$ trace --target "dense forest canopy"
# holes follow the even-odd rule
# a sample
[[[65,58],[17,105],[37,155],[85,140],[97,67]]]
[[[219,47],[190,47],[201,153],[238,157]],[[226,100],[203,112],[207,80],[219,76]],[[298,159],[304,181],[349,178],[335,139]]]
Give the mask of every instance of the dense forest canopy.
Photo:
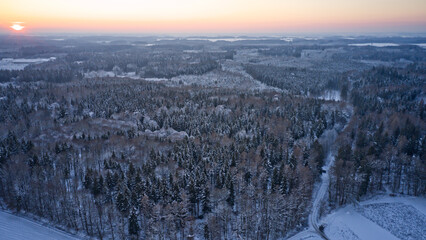
[[[320,178],[329,155],[335,153],[335,163],[330,172],[331,180],[324,209],[330,209],[360,200],[363,196],[383,191],[419,196],[426,194],[425,48],[404,46],[384,48],[346,46],[341,42],[313,45],[302,40],[293,44],[283,43],[277,47],[275,42],[241,43],[187,41],[182,40],[147,43],[146,41],[101,43],[73,39],[57,43],[47,42],[42,45],[25,44],[15,51],[0,53],[1,58],[32,58],[55,56],[53,60],[26,66],[19,70],[0,68],[0,196],[8,208],[37,215],[66,229],[100,239],[183,239],[193,235],[201,239],[276,239],[289,236],[307,225],[315,184]]]

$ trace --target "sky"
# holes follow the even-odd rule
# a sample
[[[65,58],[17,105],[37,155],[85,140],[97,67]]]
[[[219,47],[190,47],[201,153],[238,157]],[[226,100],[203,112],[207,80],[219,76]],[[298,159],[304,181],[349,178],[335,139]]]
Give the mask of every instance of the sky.
[[[0,32],[15,32],[10,26],[17,24],[25,27],[21,32],[32,33],[149,33],[216,34],[249,33],[255,34],[270,33],[356,33],[414,32],[421,33],[426,32],[426,0],[153,0],[149,1],[143,0],[0,0]]]

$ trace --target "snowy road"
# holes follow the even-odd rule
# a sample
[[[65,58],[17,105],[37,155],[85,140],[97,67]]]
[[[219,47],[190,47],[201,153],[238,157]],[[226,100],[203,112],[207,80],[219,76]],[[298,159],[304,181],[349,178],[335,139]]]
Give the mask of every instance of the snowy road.
[[[77,239],[65,233],[55,229],[44,226],[40,224],[24,218],[20,217],[14,215],[0,210],[0,239],[15,240],[75,240]]]
[[[328,153],[325,159],[326,165],[321,168],[325,171],[321,176],[321,183],[315,194],[313,201],[312,210],[308,218],[309,229],[308,229],[297,234],[289,239],[295,240],[304,239],[329,239],[325,234],[325,233],[319,230],[319,223],[318,223],[320,215],[321,204],[328,191],[329,184],[330,180],[329,173],[330,168],[333,166],[335,157],[334,156],[335,152],[331,150],[332,144],[328,144],[328,148],[326,152]],[[324,134],[331,143],[334,143],[337,137],[337,133],[333,135],[332,131]]]
[[[324,233],[319,230],[319,223],[318,225],[320,206],[321,208],[321,203],[324,197],[327,192],[329,184],[329,171],[330,167],[334,164],[334,157],[331,150],[327,156],[326,161],[327,165],[322,168],[326,171],[321,176],[321,184],[315,196],[313,203],[312,211],[310,214],[308,219],[309,229],[298,234],[289,239],[295,240],[302,239],[328,239]]]
[[[409,239],[413,240],[418,239],[426,240],[426,208],[426,198],[422,197],[412,197],[408,196],[392,197],[387,194],[383,195],[379,195],[369,200],[360,202],[356,205],[348,205],[342,208],[337,209],[320,220],[319,213],[321,202],[324,198],[328,188],[330,179],[328,173],[330,168],[334,163],[334,155],[330,153],[327,157],[327,164],[323,169],[327,171],[321,177],[321,184],[317,189],[316,195],[313,200],[313,208],[308,220],[309,224],[309,228],[288,239],[297,240],[318,240],[325,239],[338,240],[342,239],[351,240],[365,240],[386,239],[388,240]],[[324,225],[325,229],[324,233],[318,230],[320,225]]]
[[[313,201],[312,210],[308,218],[308,229],[297,234],[289,239],[293,240],[308,239],[329,239],[324,232],[320,231],[319,227],[320,227],[319,221],[321,205],[325,196],[326,196],[330,182],[330,178],[329,173],[331,168],[334,164],[336,149],[333,149],[336,140],[338,135],[335,129],[325,131],[322,137],[327,143],[325,145],[327,156],[324,160],[326,165],[321,168],[325,171],[321,175],[321,183],[315,194]],[[343,128],[344,130],[347,126],[347,123]]]
[[[295,240],[318,240],[325,239],[338,240],[342,239],[351,240],[363,240],[386,239],[391,240],[406,239],[414,240],[419,239],[426,240],[426,207],[426,198],[422,197],[412,197],[406,196],[394,197],[390,197],[388,193],[384,195],[379,195],[369,200],[358,203],[356,206],[352,205],[337,209],[321,219],[319,217],[322,202],[328,192],[330,180],[329,172],[334,163],[336,151],[330,147],[334,144],[328,144],[328,154],[325,160],[326,166],[322,167],[326,172],[321,175],[321,184],[317,187],[313,200],[312,211],[309,216],[308,221],[309,225],[307,229],[288,239]],[[334,143],[336,138],[329,134],[327,138]],[[325,226],[325,231],[321,232],[318,227],[322,225]]]
[[[321,206],[321,204],[324,198],[326,193],[327,193],[330,181],[329,174],[330,167],[334,165],[334,159],[335,159],[333,155],[330,150],[325,162],[328,164],[322,168],[325,172],[321,175],[321,183],[320,187],[317,192],[313,204],[313,209],[310,215],[309,216],[309,226],[310,226],[315,229],[316,232],[324,239],[328,239],[326,235],[321,231],[320,231],[318,222],[320,213],[319,213]]]

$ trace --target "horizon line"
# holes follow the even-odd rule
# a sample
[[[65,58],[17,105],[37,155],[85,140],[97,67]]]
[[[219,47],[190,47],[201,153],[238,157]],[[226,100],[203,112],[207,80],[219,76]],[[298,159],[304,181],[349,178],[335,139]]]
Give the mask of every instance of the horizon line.
[[[426,31],[414,31],[410,32],[398,31],[390,31],[376,32],[368,31],[364,32],[360,31],[359,32],[355,31],[342,32],[338,31],[320,32],[305,31],[297,32],[261,32],[257,33],[251,32],[214,32],[210,33],[190,32],[116,32],[112,31],[100,32],[72,31],[57,32],[53,31],[38,31],[40,32],[35,31],[30,33],[3,31],[0,30],[0,35],[5,36],[112,36],[122,36],[145,37],[156,37],[160,36],[165,37],[167,36],[172,37],[180,37],[184,38],[191,37],[214,37],[218,38],[223,37],[265,37],[273,39],[273,38],[288,37],[308,37],[312,36],[319,37],[348,37],[346,36],[362,37],[426,37]]]

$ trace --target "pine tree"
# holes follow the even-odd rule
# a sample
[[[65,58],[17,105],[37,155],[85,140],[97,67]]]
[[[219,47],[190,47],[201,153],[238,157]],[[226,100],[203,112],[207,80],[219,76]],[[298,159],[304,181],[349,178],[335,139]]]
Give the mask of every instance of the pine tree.
[[[279,173],[277,168],[274,168],[272,176],[271,189],[272,187],[271,191],[274,192],[275,192],[276,188],[279,186],[281,181]]]
[[[87,168],[85,178],[83,184],[86,189],[91,189],[93,184],[93,172],[91,168]]]
[[[132,212],[129,218],[129,222],[128,229],[129,235],[134,236],[138,236],[139,234],[140,228],[138,222],[138,220],[136,216],[135,211],[132,211]]]
[[[110,171],[107,171],[106,178],[106,184],[110,192],[112,192],[114,189],[117,183],[116,180],[113,175],[112,175]]]
[[[288,193],[287,190],[287,178],[284,176],[281,178],[280,191],[282,195],[286,195]]]
[[[230,167],[236,167],[236,157],[234,153],[232,156]]]
[[[28,153],[34,146],[34,145],[30,139],[29,141],[28,141],[25,143],[23,151],[26,153]]]
[[[174,184],[172,188],[172,197],[171,195],[172,201],[174,201],[181,202],[182,200],[180,196],[180,190],[178,184]]]
[[[323,148],[321,144],[316,140],[313,145],[313,147],[315,154],[314,154],[315,156],[314,161],[315,161],[317,165],[317,169],[320,173],[322,172],[322,168],[324,164],[324,157],[325,157]]]
[[[58,154],[61,152],[61,149],[58,143],[56,143],[55,148],[55,153]]]
[[[202,197],[202,209],[204,214],[211,212],[210,201],[210,192],[208,188],[208,186],[207,185],[204,189]]]
[[[128,214],[129,208],[129,202],[127,196],[121,192],[117,194],[116,203],[117,208],[121,214],[126,215]]]
[[[92,194],[96,197],[99,193],[98,188],[98,179],[95,177],[94,176],[92,187],[91,185],[91,190]]]
[[[211,239],[210,238],[210,231],[207,224],[205,224],[204,227],[204,238],[207,240]]]
[[[196,214],[197,209],[196,208],[197,198],[197,194],[194,181],[191,181],[189,185],[188,193],[189,197],[189,208],[193,216],[197,215]]]
[[[93,194],[94,196],[98,196],[98,195],[103,193],[104,187],[104,181],[102,176],[101,174],[99,178],[94,178],[93,187]]]
[[[231,181],[229,185],[229,194],[227,199],[226,200],[228,204],[232,207],[233,207],[235,202],[235,198],[234,185],[232,181]]]

